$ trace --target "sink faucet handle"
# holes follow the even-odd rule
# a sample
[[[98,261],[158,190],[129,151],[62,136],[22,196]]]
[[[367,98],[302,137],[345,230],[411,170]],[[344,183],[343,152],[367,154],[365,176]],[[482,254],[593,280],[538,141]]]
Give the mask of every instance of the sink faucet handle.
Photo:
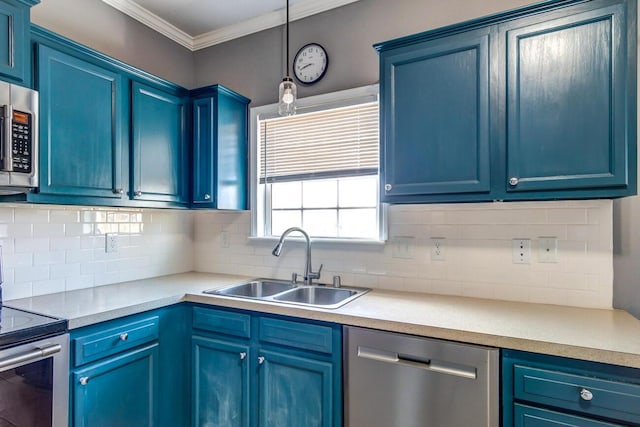
[[[296,284],[297,282],[297,278],[298,274],[295,272],[293,272],[291,276],[291,283]]]
[[[317,272],[310,272],[309,276],[313,279],[320,279],[321,273],[322,267],[323,269],[323,264],[321,264]]]

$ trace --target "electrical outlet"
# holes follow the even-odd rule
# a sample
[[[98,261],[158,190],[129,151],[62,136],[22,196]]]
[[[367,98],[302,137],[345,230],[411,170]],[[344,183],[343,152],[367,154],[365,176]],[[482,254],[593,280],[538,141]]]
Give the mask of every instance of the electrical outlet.
[[[433,237],[435,238],[431,238],[431,261],[443,261],[446,259],[445,248],[445,238],[437,238]]]
[[[225,231],[224,230],[221,234],[221,240],[220,244],[222,248],[229,248],[230,246],[230,239],[229,232]]]
[[[558,263],[557,257],[558,241],[556,237],[538,237],[538,259],[540,263]]]
[[[531,254],[531,239],[513,239],[512,244],[512,259],[514,264],[530,264]]]
[[[117,234],[115,233],[106,233],[105,236],[105,252],[108,253],[113,253],[118,252],[119,248],[119,239]]]

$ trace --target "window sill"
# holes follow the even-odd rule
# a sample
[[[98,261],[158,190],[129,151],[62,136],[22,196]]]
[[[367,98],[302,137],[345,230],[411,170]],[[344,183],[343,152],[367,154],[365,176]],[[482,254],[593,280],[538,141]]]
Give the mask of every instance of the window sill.
[[[314,246],[384,246],[387,240],[360,239],[333,238],[311,237],[311,240]],[[276,244],[280,237],[262,237],[250,236],[248,239],[249,243],[269,243]],[[302,242],[306,240],[302,237],[293,235],[291,236],[287,236],[287,240],[290,240]]]

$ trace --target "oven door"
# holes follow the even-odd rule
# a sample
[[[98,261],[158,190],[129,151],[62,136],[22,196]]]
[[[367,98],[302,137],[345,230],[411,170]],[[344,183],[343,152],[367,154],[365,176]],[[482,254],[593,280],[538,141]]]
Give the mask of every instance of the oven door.
[[[68,354],[69,338],[68,333],[54,337],[5,349],[0,351],[0,427],[20,427],[24,426],[37,427],[68,427],[69,379],[69,358]]]

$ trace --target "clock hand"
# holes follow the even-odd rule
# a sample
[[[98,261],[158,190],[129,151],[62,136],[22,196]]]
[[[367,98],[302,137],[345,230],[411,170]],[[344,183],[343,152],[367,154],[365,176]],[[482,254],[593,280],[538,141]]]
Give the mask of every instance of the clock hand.
[[[298,70],[302,70],[308,67],[313,65],[313,63],[308,63],[303,66],[298,68],[300,69]]]

